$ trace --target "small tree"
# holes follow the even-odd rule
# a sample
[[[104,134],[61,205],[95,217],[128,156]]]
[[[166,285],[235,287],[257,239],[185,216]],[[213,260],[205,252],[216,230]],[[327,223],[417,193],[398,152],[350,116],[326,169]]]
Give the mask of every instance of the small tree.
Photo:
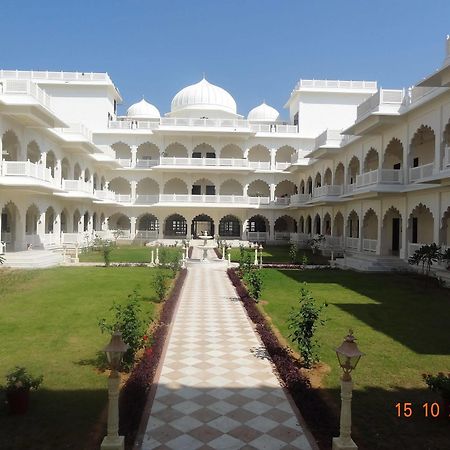
[[[303,360],[303,363],[306,368],[310,368],[314,363],[318,361],[318,357],[317,350],[319,345],[314,337],[315,332],[319,326],[324,324],[325,320],[320,317],[323,309],[326,305],[317,306],[311,292],[307,287],[306,283],[304,283],[300,291],[299,306],[298,310],[293,308],[288,318],[288,327],[291,331],[289,337],[297,346]]]
[[[102,333],[106,332],[111,334],[116,330],[121,331],[123,340],[129,347],[123,358],[123,364],[125,368],[130,369],[134,362],[136,353],[139,349],[143,348],[146,342],[144,338],[146,329],[149,324],[140,316],[142,315],[140,306],[141,296],[135,289],[128,297],[127,303],[123,305],[114,303],[110,310],[114,312],[114,318],[112,322],[108,322],[105,318],[99,320],[99,326]],[[149,322],[153,319],[149,318]]]
[[[110,265],[111,260],[110,256],[113,249],[112,242],[108,240],[104,240],[106,241],[102,241],[101,248],[102,253],[104,261],[105,267],[109,267]]]
[[[408,260],[409,264],[414,265],[422,264],[422,273],[429,275],[433,263],[437,262],[442,258],[442,254],[440,251],[441,247],[434,243],[429,245],[424,245],[414,252],[414,254],[410,256]]]
[[[295,264],[297,261],[298,253],[298,249],[297,245],[293,243],[293,244],[290,245],[289,253],[290,259],[292,264]]]
[[[250,296],[257,302],[259,301],[261,295],[263,284],[263,280],[260,268],[255,270],[251,270],[246,274],[245,278],[248,288]]]
[[[162,271],[158,271],[155,276],[152,283],[154,289],[159,301],[162,302],[164,299],[167,293],[168,289],[166,280],[166,276]]]
[[[117,244],[117,242],[120,237],[124,236],[124,231],[120,229],[115,229],[117,230],[113,230],[112,234],[113,234],[114,239],[116,246]]]

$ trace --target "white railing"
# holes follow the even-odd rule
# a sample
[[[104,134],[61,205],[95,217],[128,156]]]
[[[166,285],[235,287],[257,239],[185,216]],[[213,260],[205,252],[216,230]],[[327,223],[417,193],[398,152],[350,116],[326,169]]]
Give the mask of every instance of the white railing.
[[[154,240],[158,238],[158,231],[156,230],[137,230],[136,234],[135,239],[145,240],[149,239],[150,240]]]
[[[160,126],[174,126],[197,127],[201,127],[236,128],[249,128],[248,120],[238,119],[207,119],[185,118],[168,118],[164,117],[160,119]]]
[[[346,243],[346,247],[352,249],[359,249],[359,245],[360,239],[358,238],[348,237],[347,236],[345,241]]]
[[[56,131],[57,130],[64,134],[79,135],[83,136],[87,141],[92,142],[92,131],[82,123],[68,123],[69,127],[67,128],[56,128]]]
[[[108,200],[115,201],[116,196],[115,192],[108,190],[94,190],[94,196],[102,200]]]
[[[116,193],[115,197],[115,201],[121,203],[130,203],[131,201],[131,195],[127,194],[118,194]]]
[[[284,197],[275,197],[274,202],[274,204],[279,205],[289,205],[290,203],[290,197],[288,196]]]
[[[137,159],[136,163],[136,167],[139,168],[150,168],[159,165],[160,163],[159,159]]]
[[[329,196],[338,196],[342,195],[343,191],[343,186],[341,185],[324,185],[326,186],[317,187],[313,188],[312,198],[313,196],[313,198]]]
[[[311,200],[311,195],[309,194],[295,194],[290,197],[290,204],[293,205],[300,205],[305,203]]]
[[[316,138],[314,142],[314,149],[317,149],[323,146],[328,145],[332,145],[339,148],[343,139],[343,135],[341,135],[341,130],[337,130],[327,129]],[[329,142],[333,140],[335,142]]]
[[[45,107],[49,109],[51,108],[51,97],[42,89],[36,84],[28,80],[24,80],[8,79],[2,81],[1,78],[3,78],[1,74],[4,71],[0,71],[0,94],[9,94],[13,95],[20,94],[26,94],[32,97]]]
[[[283,124],[271,123],[273,124],[250,124],[251,130],[256,132],[271,133],[298,133],[298,129],[297,125]]]
[[[409,169],[410,177],[410,181],[417,181],[424,178],[431,176],[433,173],[433,169],[434,165],[435,164],[432,163],[428,164],[415,167]]]
[[[363,118],[371,112],[383,105],[391,105],[398,106],[398,108],[403,104],[405,96],[405,90],[380,89],[379,91],[360,104],[357,108],[357,122]]]
[[[57,238],[57,235],[53,233],[45,233],[42,237],[42,242],[45,248],[49,246],[54,246],[58,244],[59,242]]]
[[[275,231],[275,240],[288,240],[290,239],[290,235],[291,233],[287,231],[283,232],[281,232]]]
[[[253,242],[256,241],[258,242],[267,240],[269,236],[269,233],[267,232],[254,232],[248,231],[247,234],[248,240]]]
[[[344,193],[353,193],[356,187],[356,184],[354,183],[352,184],[348,184],[344,186]]]
[[[113,83],[107,73],[79,72],[48,71],[38,71],[0,70],[0,78],[9,78],[21,80],[44,80],[83,81],[107,81]]]
[[[423,98],[435,92],[439,92],[440,91],[445,90],[445,88],[435,87],[430,86],[422,87],[418,86],[414,86],[413,88],[409,90],[408,96],[406,100],[406,103],[410,105],[415,103],[422,99]]]
[[[271,165],[270,161],[248,161],[248,166],[253,169],[260,170],[270,170],[270,167]]]
[[[353,89],[377,89],[377,81],[341,80],[313,80],[301,79],[296,85],[294,90],[297,90],[301,88],[330,88]]]
[[[1,175],[6,176],[23,176],[35,178],[46,182],[53,183],[54,181],[50,168],[46,168],[43,164],[37,163],[33,163],[29,161],[2,161]]]
[[[309,239],[311,239],[311,235],[306,233],[302,233],[298,232],[300,233],[290,233],[290,242],[297,243],[304,243],[308,242]]]
[[[159,194],[159,202],[166,203],[208,203],[237,204],[260,205],[270,205],[270,197],[256,197],[233,195],[203,195],[181,194]]]
[[[61,243],[64,244],[81,244],[85,242],[85,237],[84,233],[68,233],[62,232],[61,235]]]
[[[276,162],[276,170],[284,170],[290,166],[291,166],[291,162]]]
[[[63,179],[62,182],[62,188],[67,191],[83,192],[84,193],[93,194],[93,191],[92,184],[88,182],[86,182],[82,180],[69,180]]]
[[[123,167],[131,167],[131,159],[129,158],[118,158],[117,160],[119,164]]]
[[[151,204],[158,203],[159,201],[159,195],[146,195],[138,194],[136,197],[135,203],[140,204]]]
[[[372,252],[376,252],[378,239],[363,239],[363,250],[365,251]]]
[[[190,158],[168,157],[160,157],[160,165],[187,166],[212,166],[235,167],[247,167],[249,162],[245,159],[233,158]]]

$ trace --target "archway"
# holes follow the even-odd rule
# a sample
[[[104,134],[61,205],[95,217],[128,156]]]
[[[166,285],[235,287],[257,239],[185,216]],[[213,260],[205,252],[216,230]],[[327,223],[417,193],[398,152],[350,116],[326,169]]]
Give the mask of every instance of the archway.
[[[434,163],[435,134],[432,128],[428,126],[422,125],[416,132],[413,137],[411,141],[410,150],[410,167],[414,168]]]
[[[446,246],[450,246],[450,207],[448,207],[446,211],[444,213],[442,217],[441,223],[440,234],[440,239],[439,244],[442,244]]]
[[[326,186],[331,186],[332,184],[332,172],[330,168],[327,168],[324,174],[324,183],[322,183]]]
[[[228,144],[222,148],[220,156],[223,159],[242,159],[243,157],[243,153],[242,149],[238,146],[234,144]]]
[[[140,216],[137,222],[137,231],[136,238],[141,240],[150,239],[155,239],[158,237],[159,227],[159,221],[155,215],[147,213],[141,216]]]
[[[225,238],[240,238],[241,234],[241,227],[240,220],[235,216],[231,215],[227,215],[222,218],[219,223],[219,236]]]
[[[16,250],[17,226],[20,220],[19,211],[17,207],[13,202],[9,202],[2,208],[1,217],[1,241],[6,242],[6,251],[12,251]]]
[[[243,194],[243,186],[237,181],[233,179],[231,179],[224,181],[220,186],[220,195],[231,195],[242,196]]]
[[[37,143],[33,139],[27,146],[27,155],[26,159],[33,163],[37,163],[39,162],[41,158],[41,154],[40,149]]]
[[[128,162],[128,166],[131,161],[131,150],[130,146],[123,142],[117,142],[113,144],[112,143],[111,147],[115,152],[116,156],[116,160],[117,159],[121,160],[121,162]]]
[[[47,208],[45,215],[45,233],[47,234],[52,233],[54,232],[54,228],[56,217],[55,211],[54,210],[51,206]]]
[[[363,221],[362,233],[363,243],[363,250],[370,252],[376,252],[378,240],[378,218],[374,210],[371,207],[364,216]]]
[[[363,171],[364,173],[376,170],[378,169],[379,161],[379,157],[378,152],[375,148],[371,147],[366,155],[364,160]]]
[[[163,189],[164,194],[170,194],[183,195],[188,194],[188,189],[186,183],[182,180],[178,178],[173,178],[169,180],[168,180],[164,186],[164,191]]]
[[[289,240],[290,236],[290,233],[297,233],[297,223],[295,219],[288,215],[284,215],[276,219],[274,226],[275,235],[275,239]]]
[[[117,194],[124,195],[131,195],[131,186],[129,181],[122,177],[118,177],[113,179],[109,182],[109,189]]]
[[[314,227],[313,231],[315,235],[319,235],[322,234],[321,225],[322,223],[321,218],[319,214],[316,214],[314,218]]]
[[[216,188],[214,184],[211,180],[205,178],[201,178],[193,183],[191,190],[191,194],[194,195],[216,195]]]
[[[343,163],[339,163],[336,168],[335,170],[334,185],[344,185],[345,179],[345,169]]]
[[[359,159],[355,156],[353,156],[349,163],[348,167],[347,180],[347,184],[351,185],[356,183],[356,178],[358,174],[359,176],[360,170],[360,164]]]
[[[322,178],[320,172],[317,172],[317,173],[314,180],[314,187],[317,188],[321,187],[322,185]]]
[[[54,152],[50,150],[51,151],[47,152],[46,161],[46,166],[49,170],[50,169],[52,177],[56,176],[55,175],[56,162],[56,158]]]
[[[163,156],[170,157],[174,157],[187,158],[188,156],[188,152],[185,146],[177,142],[175,142],[166,147],[165,152],[164,150]]]
[[[291,196],[297,194],[297,188],[295,184],[291,181],[287,180],[282,181],[276,185],[275,192],[275,197],[280,197],[282,198]]]
[[[19,161],[20,153],[20,144],[17,136],[12,130],[8,130],[3,134],[2,139],[2,149],[3,155],[0,155],[6,161]]]
[[[390,207],[385,214],[383,220],[381,243],[381,254],[399,256],[402,245],[402,217],[398,209],[394,207]]]
[[[154,202],[158,201],[159,191],[159,187],[158,183],[154,180],[150,178],[144,178],[138,182],[136,187],[137,201],[142,203],[149,202]]]
[[[73,217],[73,221],[72,232],[74,233],[78,233],[79,231],[80,223],[81,219],[81,215],[78,209],[74,211]]]
[[[311,235],[312,233],[312,219],[310,215],[308,215],[306,219],[306,234]]]
[[[152,143],[146,142],[142,144],[137,148],[136,159],[137,157],[136,165],[139,167],[149,167],[157,165],[159,161],[160,155],[160,151],[158,147]]]
[[[270,188],[268,184],[264,181],[258,179],[250,183],[248,187],[247,194],[250,197],[270,197]]]
[[[186,237],[187,233],[187,224],[186,220],[182,215],[178,214],[172,214],[165,219],[164,230],[164,237],[171,238],[175,238]]]
[[[248,159],[250,167],[253,167],[263,169],[270,169],[270,152],[268,148],[261,145],[257,145],[249,149],[248,155]]]
[[[296,152],[296,150],[292,147],[288,145],[286,145],[281,147],[276,150],[275,161],[278,163],[291,163],[292,159],[292,157]]]
[[[69,162],[67,158],[63,158],[62,162],[61,163],[61,175],[62,179],[67,180],[71,179],[71,167]]]
[[[60,224],[61,232],[66,233],[68,232],[68,217],[69,217],[68,213],[66,209],[64,209],[61,211],[60,218],[61,226]]]
[[[322,229],[322,234],[330,237],[332,228],[331,227],[331,217],[329,213],[327,213],[329,212],[325,213],[323,220]]]
[[[383,169],[389,169],[400,170],[403,164],[403,146],[400,140],[394,137],[389,143],[386,148],[384,155],[383,164]]]
[[[124,214],[118,212],[110,216],[108,221],[109,223],[109,229],[113,231],[121,231],[123,237],[129,235],[131,230],[131,225],[130,218]]]
[[[434,219],[430,209],[421,203],[412,210],[409,216],[408,225],[408,241],[413,244],[418,244],[418,248],[423,244],[429,244],[433,243],[433,237]]]
[[[198,238],[201,235],[206,234],[210,236],[215,236],[215,228],[213,219],[209,216],[205,214],[200,214],[195,217],[192,221],[191,228],[191,234],[194,238]]]
[[[341,212],[337,212],[334,218],[333,223],[332,235],[336,237],[342,237],[344,234],[344,220],[343,216]]]
[[[194,148],[192,154],[192,158],[214,158],[216,157],[216,153],[214,148],[210,145],[205,143],[201,143]]]
[[[269,232],[269,221],[263,216],[258,214],[248,219],[247,224],[247,234],[248,240],[253,241],[264,241],[268,238]]]

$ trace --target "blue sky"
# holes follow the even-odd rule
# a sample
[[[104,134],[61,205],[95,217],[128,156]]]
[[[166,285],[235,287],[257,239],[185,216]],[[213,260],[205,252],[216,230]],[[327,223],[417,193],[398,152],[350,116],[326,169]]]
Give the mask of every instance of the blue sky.
[[[164,113],[169,110],[172,97],[183,87],[200,80],[204,71],[208,80],[227,89],[236,100],[239,113],[246,115],[251,108],[263,100],[280,110],[299,78],[357,79],[376,80],[385,88],[397,88],[413,84],[440,66],[444,58],[444,38],[450,31],[450,0],[329,0],[325,1],[299,0],[159,0],[83,0],[68,2],[63,0],[23,1],[2,0],[0,10],[2,18],[2,49],[0,53],[0,67],[6,69],[67,70],[108,72],[124,97],[123,109],[144,96]]]

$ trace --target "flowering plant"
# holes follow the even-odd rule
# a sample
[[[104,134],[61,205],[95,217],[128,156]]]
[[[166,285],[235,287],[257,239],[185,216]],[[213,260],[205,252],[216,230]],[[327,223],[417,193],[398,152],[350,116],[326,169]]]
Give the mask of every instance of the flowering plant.
[[[6,375],[7,384],[4,387],[5,390],[9,392],[21,390],[36,390],[40,386],[43,381],[43,376],[34,377],[28,373],[25,367],[16,366],[13,371]]]

